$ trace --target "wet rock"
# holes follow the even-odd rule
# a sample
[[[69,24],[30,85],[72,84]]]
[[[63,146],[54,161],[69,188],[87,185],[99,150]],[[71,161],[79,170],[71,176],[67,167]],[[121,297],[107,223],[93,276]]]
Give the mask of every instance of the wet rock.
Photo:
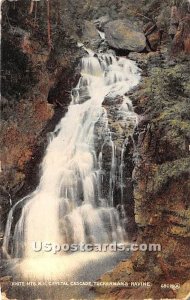
[[[123,96],[110,97],[108,94],[104,99],[103,103],[101,104],[104,106],[115,105],[122,104],[124,100],[123,97]]]
[[[94,21],[95,24],[99,30],[104,31],[104,28],[106,24],[110,21],[110,16],[108,15],[104,15],[106,16],[103,16],[99,18]]]
[[[107,43],[108,41],[109,46],[119,50],[133,51],[140,52],[144,50],[146,46],[146,39],[143,33],[139,31],[137,27],[135,26],[130,22],[126,20],[116,20],[114,21],[108,22],[105,26],[105,36]]]
[[[93,49],[97,49],[101,42],[101,39],[99,34],[94,23],[90,21],[86,21],[84,22],[83,31],[83,37],[82,37],[85,42],[85,43],[89,48]]]
[[[130,113],[132,113],[132,107],[129,99],[125,102],[125,97],[121,96],[113,96],[107,95],[103,101],[103,105],[107,112],[108,122],[108,126],[111,134],[111,138],[114,144],[115,152],[116,169],[115,170],[115,181],[113,193],[114,193],[114,204],[117,206],[123,221],[124,226],[126,230],[129,241],[135,234],[136,232],[136,225],[134,219],[134,214],[133,183],[131,179],[132,175],[133,166],[133,142],[131,138],[130,133],[132,136],[135,124],[135,120],[131,117]],[[107,148],[103,155],[103,164],[105,164],[106,160],[109,156],[109,152]],[[120,177],[121,167],[122,169],[122,181],[121,183]],[[110,170],[107,165],[105,170]],[[112,155],[113,148],[111,148],[110,150]],[[111,156],[108,160],[111,161]],[[109,173],[107,175],[109,178]]]
[[[78,102],[79,104],[83,103],[91,98],[90,97],[90,96],[88,88],[84,87],[80,87],[79,91],[78,91],[80,98],[80,102]]]
[[[147,53],[129,52],[131,53],[128,54],[128,58],[135,61],[142,70],[144,70],[145,69],[147,65],[148,59]]]
[[[0,246],[2,243],[4,232],[4,224],[3,220],[5,219],[8,212],[9,212],[9,208],[11,207],[10,196],[10,194],[2,187],[0,187],[0,213],[1,217],[0,226]]]

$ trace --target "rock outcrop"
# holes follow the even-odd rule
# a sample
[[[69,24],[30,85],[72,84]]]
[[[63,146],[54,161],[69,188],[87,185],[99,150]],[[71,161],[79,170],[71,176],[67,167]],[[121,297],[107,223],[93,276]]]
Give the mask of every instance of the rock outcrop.
[[[94,23],[89,21],[85,21],[84,23],[83,30],[83,34],[82,39],[87,47],[91,49],[97,49],[101,42],[101,38],[96,27]]]
[[[189,135],[190,129],[190,121],[189,88],[190,84],[188,74],[190,70],[190,62],[188,56],[180,58],[174,63],[167,53],[166,49],[162,46],[159,53],[137,54],[130,55],[131,59],[135,55],[135,58],[143,68],[143,80],[137,91],[130,95],[136,110],[139,115],[139,123],[134,138],[137,144],[138,156],[133,174],[133,178],[135,182],[134,191],[135,220],[138,227],[138,233],[137,244],[161,244],[161,251],[135,251],[132,255],[131,259],[121,263],[112,271],[102,276],[101,281],[114,281],[137,282],[146,281],[151,282],[151,288],[143,289],[131,287],[122,289],[112,287],[106,292],[105,288],[96,288],[100,295],[99,299],[142,299],[149,298],[156,299],[160,298],[183,299],[177,297],[183,295],[184,300],[189,291],[189,275],[190,265],[188,261],[188,251],[190,244],[189,230],[190,226],[190,212],[189,199],[190,173],[189,168],[190,162],[189,149],[190,139]],[[168,288],[161,288],[162,283],[169,283]]]
[[[187,15],[179,21],[179,25],[178,25],[176,33],[174,36],[173,44],[172,46],[172,50],[174,55],[178,54],[182,52],[189,54],[190,52],[190,15]]]
[[[132,174],[134,166],[133,158],[134,150],[134,144],[132,138],[134,129],[136,122],[136,118],[133,112],[132,104],[128,98],[124,99],[125,98],[119,96],[111,98],[108,96],[104,99],[103,106],[107,112],[108,121],[108,125],[115,147],[115,156],[116,164],[115,179],[115,183],[113,192],[114,204],[118,209],[125,229],[127,234],[127,238],[130,240],[135,236],[137,228],[135,221],[134,214],[134,208],[133,185]],[[112,153],[112,149],[108,148],[104,150],[102,157],[103,163],[110,162],[111,158],[109,157],[109,153]],[[107,174],[106,178],[109,178],[110,170],[110,166],[109,166]],[[122,183],[121,180],[121,166],[122,168]],[[124,197],[125,201],[123,203]]]
[[[138,30],[132,23],[126,20],[117,20],[109,22],[105,25],[104,31],[105,29],[105,36],[107,43],[108,41],[109,46],[118,50],[122,50],[140,52],[144,50],[146,46],[146,39],[143,33],[139,31]]]

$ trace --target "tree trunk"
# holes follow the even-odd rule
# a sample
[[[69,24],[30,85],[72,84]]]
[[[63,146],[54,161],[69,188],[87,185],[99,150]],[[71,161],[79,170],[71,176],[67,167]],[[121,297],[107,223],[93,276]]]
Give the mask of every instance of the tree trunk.
[[[31,14],[33,13],[34,4],[34,2],[35,1],[31,0],[29,14]]]
[[[50,0],[46,0],[47,6],[47,27],[48,43],[48,48],[50,49],[52,48],[51,33],[51,27],[50,16],[51,18],[50,13]]]

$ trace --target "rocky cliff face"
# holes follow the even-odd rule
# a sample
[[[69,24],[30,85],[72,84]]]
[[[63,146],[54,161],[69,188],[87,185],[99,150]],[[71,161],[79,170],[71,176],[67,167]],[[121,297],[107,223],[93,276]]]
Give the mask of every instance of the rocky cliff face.
[[[135,60],[143,71],[141,84],[138,89],[130,94],[136,112],[139,116],[139,123],[133,137],[138,155],[134,166],[133,159],[134,144],[132,140],[127,143],[124,161],[127,170],[124,175],[125,186],[128,196],[124,203],[129,214],[127,227],[132,238],[138,227],[137,243],[152,243],[161,244],[162,252],[134,252],[130,260],[121,263],[111,272],[101,277],[102,281],[152,281],[152,289],[105,289],[97,289],[101,299],[142,299],[150,297],[154,299],[166,297],[182,299],[188,288],[188,284],[190,266],[188,261],[190,217],[190,181],[189,177],[190,111],[189,95],[190,91],[189,73],[190,33],[188,3],[152,0],[144,1],[139,5],[139,1],[94,1],[83,0],[79,1],[65,1],[51,8],[51,46],[48,42],[48,24],[45,1],[41,1],[38,6],[31,8],[28,2],[16,3],[11,2],[3,5],[2,51],[3,64],[2,81],[2,106],[1,161],[2,170],[0,174],[1,186],[1,194],[0,211],[2,215],[1,236],[3,236],[5,222],[11,203],[30,191],[37,185],[39,165],[48,141],[47,133],[51,131],[65,112],[70,101],[70,90],[78,78],[76,66],[82,53],[77,46],[77,41],[82,41],[96,49],[101,43],[92,19],[101,31],[115,20],[127,19],[134,28],[141,23],[141,34],[146,37],[146,43],[143,47],[143,53],[130,53],[129,58]],[[118,149],[118,158],[125,141],[125,133],[128,129],[122,121],[115,122],[115,117],[120,99],[111,104],[105,99],[104,106],[109,116],[109,126]],[[178,283],[184,286],[179,291],[172,288],[161,289],[160,285],[165,282]],[[128,55],[130,49],[110,44],[117,51],[118,55]],[[108,48],[109,41],[100,47]],[[115,198],[117,203],[118,191],[116,189]]]
[[[141,86],[132,96],[135,106],[141,117],[136,133],[139,158],[134,170],[133,175],[135,182],[134,190],[135,220],[138,226],[138,234],[137,243],[153,243],[162,245],[162,252],[134,252],[130,261],[123,262],[112,272],[103,276],[102,281],[149,281],[153,284],[151,289],[138,289],[112,290],[108,296],[108,299],[142,299],[149,297],[155,299],[155,295],[159,298],[178,298],[187,295],[188,287],[189,270],[188,251],[190,243],[189,234],[190,221],[189,214],[189,186],[190,182],[189,175],[189,167],[190,163],[189,154],[189,100],[188,96],[189,82],[188,74],[190,69],[189,58],[174,61],[168,58],[164,52],[160,51],[159,53],[138,56],[140,64],[143,60],[146,66]],[[180,283],[183,287],[183,292],[171,288],[161,289],[161,284],[166,283]]]
[[[52,38],[52,45],[50,49],[48,46],[46,28],[46,16],[42,14],[44,7],[39,6],[36,18],[28,12],[29,6],[26,2],[21,3],[10,3],[4,2],[2,12],[3,12],[2,41],[2,97],[1,101],[2,115],[2,130],[0,135],[1,153],[0,194],[1,192],[0,209],[2,214],[1,233],[2,237],[8,211],[17,199],[25,195],[35,187],[38,182],[39,165],[48,141],[47,133],[53,130],[58,121],[66,111],[71,98],[70,91],[75,84],[78,77],[76,68],[79,60],[82,54],[76,43],[58,25]]]
[[[188,251],[190,244],[190,237],[189,233],[190,223],[189,212],[190,214],[189,203],[190,198],[189,189],[190,180],[189,173],[190,160],[189,143],[189,129],[190,124],[189,111],[190,107],[189,98],[189,78],[190,64],[189,55],[185,55],[188,51],[186,39],[188,27],[182,30],[182,23],[188,21],[188,15],[178,21],[177,29],[173,41],[169,41],[164,38],[158,51],[146,54],[136,53],[130,53],[129,58],[136,60],[143,71],[142,80],[138,90],[130,94],[135,110],[139,116],[139,123],[134,134],[137,147],[138,156],[133,173],[134,185],[134,196],[135,220],[138,227],[137,244],[148,243],[160,244],[163,249],[159,252],[143,252],[138,251],[133,253],[131,259],[121,263],[112,271],[102,276],[100,280],[105,281],[115,281],[138,282],[147,281],[151,282],[151,288],[144,289],[131,287],[123,289],[114,288],[106,289],[102,287],[97,289],[101,296],[96,299],[141,299],[150,298],[154,299],[167,298],[184,299],[189,290],[189,274],[190,266],[188,260]],[[174,283],[180,283],[181,289],[175,289]],[[166,282],[170,284],[167,288],[160,288]],[[177,42],[181,39],[181,49]]]

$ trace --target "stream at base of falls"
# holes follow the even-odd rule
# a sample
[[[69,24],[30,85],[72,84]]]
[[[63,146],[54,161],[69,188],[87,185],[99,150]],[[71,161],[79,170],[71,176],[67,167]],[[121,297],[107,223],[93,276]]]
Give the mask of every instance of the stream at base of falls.
[[[130,99],[125,95],[140,82],[140,72],[135,63],[123,57],[117,57],[111,53],[94,53],[90,51],[81,61],[81,76],[77,85],[72,91],[72,100],[67,113],[56,127],[48,146],[42,163],[40,183],[36,190],[31,194],[22,199],[11,209],[7,222],[3,246],[4,255],[8,258],[15,281],[30,280],[47,280],[60,281],[64,280],[81,281],[94,281],[107,271],[111,269],[120,261],[128,256],[128,252],[114,253],[98,253],[94,252],[88,253],[56,254],[41,251],[35,252],[31,246],[33,242],[47,242],[53,244],[77,244],[82,243],[87,244],[122,243],[126,242],[126,234],[123,224],[123,218],[115,207],[114,190],[116,185],[120,185],[121,193],[120,207],[124,204],[125,198],[123,191],[123,161],[117,162],[116,155],[116,149],[109,126],[107,111],[102,104],[106,96],[113,104],[115,98],[122,97],[123,101],[120,108],[120,114],[125,122],[130,122],[135,129],[136,119]],[[87,296],[88,287],[60,287],[11,287],[17,289],[21,299],[75,299],[75,297],[85,299],[93,299],[92,293]],[[110,150],[109,174],[105,172],[103,162],[105,158],[103,154],[108,146]],[[20,218],[15,223],[15,217],[18,209],[22,208]],[[95,137],[95,130],[98,123],[100,135]],[[60,295],[55,297],[56,293],[65,293]],[[126,140],[130,133],[126,133],[125,140]],[[123,149],[120,156],[123,160]],[[97,139],[100,144],[97,148]],[[120,175],[116,174],[119,168]]]
[[[117,264],[123,260],[127,259],[129,253],[122,252],[118,253],[119,252],[115,253],[104,255],[99,254],[94,257],[88,253],[83,254],[86,258],[84,263],[83,259],[80,259],[80,253],[76,261],[76,266],[79,259],[80,261],[80,267],[77,267],[77,271],[70,275],[65,274],[56,279],[52,280],[47,280],[47,278],[40,278],[40,280],[28,278],[23,278],[19,276],[19,272],[17,269],[15,276],[13,276],[13,284],[9,289],[7,296],[11,299],[15,299],[15,295],[19,300],[32,300],[36,299],[49,300],[88,300],[92,300],[96,298],[96,294],[95,294],[91,285],[99,279],[101,275],[113,269]],[[17,262],[17,267],[19,270],[19,262]],[[73,268],[75,263],[75,260],[73,260]],[[64,264],[64,260],[60,263]],[[16,285],[20,282],[20,286]],[[13,274],[15,271],[13,269]]]

